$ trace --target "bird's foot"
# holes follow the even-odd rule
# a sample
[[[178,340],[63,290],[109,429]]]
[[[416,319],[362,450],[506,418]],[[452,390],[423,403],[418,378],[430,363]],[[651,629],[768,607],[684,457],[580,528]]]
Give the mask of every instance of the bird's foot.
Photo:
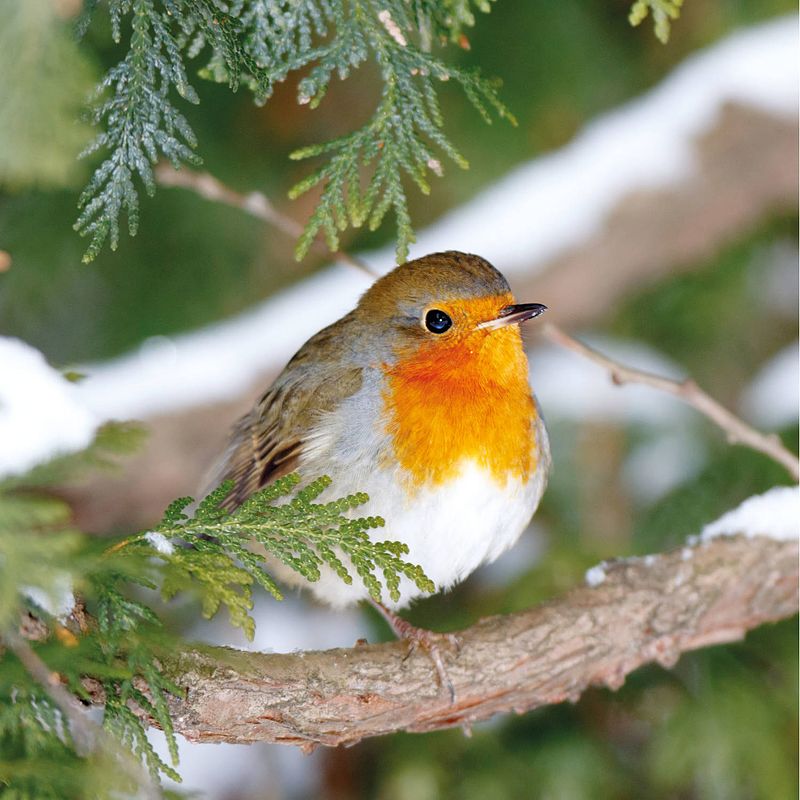
[[[414,626],[406,621],[399,618],[404,624],[402,630],[395,633],[410,645],[404,660],[408,658],[418,646],[427,654],[434,666],[438,677],[440,686],[447,690],[451,704],[455,702],[455,690],[442,657],[442,646],[448,649],[460,650],[460,642],[457,636],[451,633],[439,633]]]
[[[452,704],[455,700],[455,690],[444,663],[442,655],[442,649],[460,651],[460,640],[454,633],[439,633],[415,626],[378,602],[371,602],[388,623],[397,637],[407,642],[409,648],[404,660],[410,657],[416,648],[420,647],[429,657],[436,671],[440,686],[448,692]]]

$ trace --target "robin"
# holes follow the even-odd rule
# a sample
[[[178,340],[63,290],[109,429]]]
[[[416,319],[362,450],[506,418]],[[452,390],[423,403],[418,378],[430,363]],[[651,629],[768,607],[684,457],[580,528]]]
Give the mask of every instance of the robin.
[[[260,487],[293,470],[307,476],[331,475],[334,496],[366,491],[370,501],[357,514],[383,516],[392,538],[408,544],[410,557],[443,592],[514,544],[537,508],[551,466],[547,434],[529,382],[519,323],[540,315],[547,307],[537,303],[517,304],[503,275],[482,257],[453,251],[429,255],[397,267],[372,285],[353,311],[307,340],[251,411],[237,423],[219,477],[235,482],[227,506],[236,507]],[[423,593],[404,577],[399,602],[376,606],[398,636],[426,648],[443,685],[450,686],[438,646],[443,636],[415,627],[394,613]],[[371,598],[359,581],[347,586],[332,570],[324,569],[319,580],[307,586],[317,598],[337,608]]]

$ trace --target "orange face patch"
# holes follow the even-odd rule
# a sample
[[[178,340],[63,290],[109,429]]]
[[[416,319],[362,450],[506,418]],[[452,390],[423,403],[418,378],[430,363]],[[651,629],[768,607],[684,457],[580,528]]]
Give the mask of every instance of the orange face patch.
[[[433,335],[398,347],[396,364],[384,368],[387,379],[384,400],[389,419],[387,428],[392,437],[395,455],[401,466],[407,470],[413,487],[443,483],[456,476],[461,462],[471,459],[503,485],[510,476],[526,481],[537,465],[533,435],[536,413],[528,382],[528,370],[518,326],[514,325],[493,330],[477,330],[477,324],[496,318],[501,307],[514,302],[511,294],[474,300],[457,300],[435,305],[453,318],[453,328],[439,336]]]

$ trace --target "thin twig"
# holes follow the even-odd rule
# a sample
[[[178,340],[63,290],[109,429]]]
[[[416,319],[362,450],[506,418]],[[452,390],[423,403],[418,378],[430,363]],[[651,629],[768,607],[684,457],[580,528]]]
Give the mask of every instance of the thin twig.
[[[608,370],[614,383],[621,386],[627,383],[644,384],[677,397],[705,415],[725,432],[730,443],[745,445],[768,456],[786,468],[795,481],[800,481],[800,459],[784,446],[777,435],[762,433],[746,423],[711,397],[692,380],[676,381],[626,366],[598,352],[570,336],[551,322],[542,327],[543,335],[550,341],[587,358]],[[255,192],[245,195],[231,189],[207,172],[200,173],[185,169],[177,171],[167,164],[160,164],[156,170],[157,180],[163,185],[187,188],[210,200],[235,207],[261,219],[296,239],[302,232],[302,226],[290,217],[276,210],[262,192]],[[329,254],[337,261],[360,270],[374,277],[378,274],[365,262],[343,251],[337,251]],[[315,248],[321,252],[329,252],[322,240],[315,240]]]
[[[777,435],[763,434],[743,421],[710,396],[691,379],[678,381],[626,366],[606,356],[567,334],[552,323],[545,323],[541,328],[543,336],[553,343],[570,350],[607,369],[614,383],[621,386],[627,384],[642,384],[673,395],[694,408],[716,424],[725,432],[730,443],[744,445],[764,454],[784,466],[795,480],[800,480],[800,460],[784,446]]]
[[[25,639],[14,630],[10,629],[3,632],[2,639],[19,660],[34,680],[40,685],[67,720],[77,753],[83,757],[99,750],[110,757],[135,784],[140,792],[136,796],[152,800],[161,800],[162,794],[152,777],[135,758],[132,754],[115,742],[102,727],[77,708],[75,697],[61,684],[57,674],[50,670]]]
[[[303,226],[295,220],[276,209],[263,193],[256,191],[245,194],[237,192],[224,184],[208,172],[199,172],[184,168],[176,170],[166,163],[162,162],[156,168],[155,172],[157,183],[167,187],[178,187],[188,189],[209,200],[237,208],[272,225],[294,239],[298,238],[303,232]],[[363,261],[340,250],[330,251],[323,241],[317,237],[312,246],[318,253],[331,256],[338,262],[360,270],[373,277],[377,277],[378,273]]]

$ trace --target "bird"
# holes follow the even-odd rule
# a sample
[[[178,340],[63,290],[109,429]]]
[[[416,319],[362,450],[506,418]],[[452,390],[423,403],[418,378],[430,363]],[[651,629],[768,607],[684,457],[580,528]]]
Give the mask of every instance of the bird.
[[[516,542],[536,510],[547,483],[551,462],[548,438],[540,409],[532,392],[519,324],[542,314],[547,307],[540,303],[517,303],[504,276],[484,258],[450,250],[403,263],[375,281],[351,312],[311,337],[293,357],[252,409],[236,423],[216,478],[233,484],[224,504],[232,510],[265,485],[292,471],[307,476],[331,475],[333,483],[318,502],[358,492],[370,498],[357,514],[384,517],[391,538],[407,544],[411,562],[420,565],[439,591],[447,591],[483,564],[490,563]],[[319,580],[312,583],[279,570],[281,578],[303,583],[321,602],[337,608],[371,600],[398,636],[424,648],[432,659],[441,684],[454,696],[439,644],[459,645],[453,636],[417,628],[396,613],[424,593],[408,578],[401,579],[399,600],[375,603],[361,582],[346,583],[331,569],[324,566]]]

